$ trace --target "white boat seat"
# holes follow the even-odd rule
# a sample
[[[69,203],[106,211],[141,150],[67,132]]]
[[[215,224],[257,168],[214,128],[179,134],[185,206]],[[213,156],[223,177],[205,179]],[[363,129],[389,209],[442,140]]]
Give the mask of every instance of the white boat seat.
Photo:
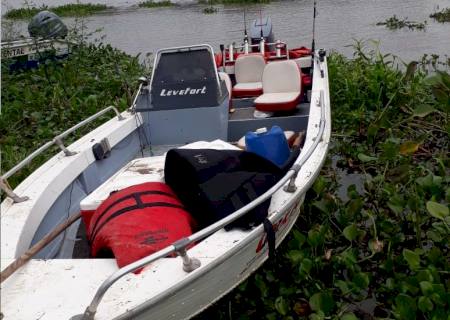
[[[235,70],[236,84],[233,88],[233,97],[252,97],[260,95],[263,91],[262,82],[262,78],[266,63],[265,62],[264,57],[260,54],[249,54],[245,55],[242,55],[237,58],[235,64]]]
[[[250,82],[246,83],[238,83],[234,86],[234,90],[258,90],[262,92],[263,89],[262,82]]]
[[[287,111],[295,109],[299,101],[301,93],[301,73],[299,68],[295,61],[291,60],[285,60],[287,61],[272,62],[265,67],[263,75],[263,88],[264,94],[260,96],[254,101],[256,109],[262,111]]]

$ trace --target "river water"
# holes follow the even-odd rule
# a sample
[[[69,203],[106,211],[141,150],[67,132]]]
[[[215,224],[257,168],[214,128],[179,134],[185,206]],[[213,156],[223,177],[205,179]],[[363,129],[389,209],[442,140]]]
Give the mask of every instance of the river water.
[[[405,61],[419,59],[425,53],[434,53],[442,56],[450,54],[450,23],[442,24],[436,22],[428,16],[437,10],[450,6],[450,0],[318,0],[317,7],[318,15],[316,21],[316,47],[339,51],[350,57],[353,51],[349,45],[355,44],[354,39],[379,41],[382,52],[395,54]],[[217,5],[218,13],[205,15],[202,11],[204,6],[185,1],[178,1],[179,6],[162,8],[138,8],[136,0],[82,0],[79,2],[104,3],[115,8],[106,12],[85,18],[89,30],[103,29],[97,36],[106,35],[103,41],[132,54],[155,52],[158,48],[199,43],[210,43],[218,50],[220,43],[241,42],[243,35],[243,17],[244,5]],[[274,25],[275,38],[286,41],[291,47],[303,45],[310,46],[312,37],[313,0],[305,0],[291,1],[279,1],[261,5],[245,5],[248,21],[257,18],[261,12],[271,17]],[[419,22],[427,21],[426,31],[414,31],[406,29],[391,31],[382,26],[376,26],[377,22],[385,20],[395,14],[400,17]],[[2,2],[2,11],[23,6],[23,0],[7,0]],[[36,5],[46,4],[50,6],[73,2],[69,0],[35,0]],[[26,35],[26,22],[20,22],[17,27]],[[70,25],[74,23],[74,19],[66,17],[65,22]]]

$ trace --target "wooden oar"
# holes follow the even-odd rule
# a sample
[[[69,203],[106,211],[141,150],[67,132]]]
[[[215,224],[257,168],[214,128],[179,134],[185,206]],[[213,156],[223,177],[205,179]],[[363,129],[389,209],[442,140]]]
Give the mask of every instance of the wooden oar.
[[[37,253],[41,250],[53,240],[61,233],[81,217],[81,213],[78,213],[71,216],[64,222],[59,225],[24,253],[17,259],[5,268],[0,274],[0,284],[4,281],[28,261]]]

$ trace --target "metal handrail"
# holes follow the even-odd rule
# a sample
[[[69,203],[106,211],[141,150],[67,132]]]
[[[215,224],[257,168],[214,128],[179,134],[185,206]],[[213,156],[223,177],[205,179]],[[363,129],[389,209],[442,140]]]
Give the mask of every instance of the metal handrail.
[[[313,139],[313,143],[302,157],[296,160],[291,168],[282,179],[260,196],[254,200],[228,216],[186,238],[181,239],[159,251],[132,263],[120,269],[108,277],[100,286],[90,304],[86,309],[84,314],[73,316],[71,320],[93,320],[102,299],[108,289],[117,281],[124,276],[153,262],[170,254],[175,253],[182,254],[185,261],[186,247],[192,243],[200,240],[216,232],[241,217],[248,212],[271,197],[276,192],[282,188],[286,182],[290,180],[289,185],[294,182],[300,170],[304,164],[311,156],[322,139],[325,129],[326,122],[325,117],[323,89],[321,90],[317,104],[321,109],[321,113],[318,134]],[[285,190],[287,192],[293,192],[297,189],[295,189]]]
[[[27,197],[20,197],[13,192],[7,184],[6,180],[14,174],[25,166],[29,164],[31,161],[50,147],[55,144],[59,146],[66,156],[70,156],[76,154],[68,150],[64,145],[62,141],[64,138],[81,127],[91,122],[102,115],[111,110],[115,112],[117,116],[119,121],[124,119],[116,107],[112,106],[109,106],[94,114],[82,121],[60,134],[56,136],[50,141],[46,143],[33,152],[20,162],[0,177],[0,188],[10,197],[16,202],[20,202],[24,201],[28,199]]]
[[[226,55],[222,58],[224,63],[230,62],[234,62],[234,51],[240,49],[244,49],[244,52],[246,48],[261,47],[261,43],[255,44],[251,44],[245,43],[239,46],[235,46],[234,43],[228,47],[224,46],[224,52],[226,53],[228,52],[229,57],[228,61]],[[268,59],[286,58],[289,59],[288,48],[287,42],[283,42],[279,40],[278,41],[270,43],[267,42],[263,42],[264,44],[269,46],[276,45],[274,46],[280,45],[285,47],[286,53],[285,55],[281,55],[281,53],[282,52],[278,53],[278,47],[277,50],[277,55],[275,56],[269,56]],[[261,53],[264,54],[263,50]],[[247,52],[244,53],[247,54]],[[280,50],[281,51],[281,47]]]
[[[151,90],[158,60],[159,56],[164,52],[177,51],[185,49],[199,48],[206,47],[210,52],[213,63],[216,80],[218,87],[220,95],[221,96],[222,95],[222,91],[220,83],[220,81],[217,68],[215,61],[214,51],[211,45],[207,44],[199,44],[197,45],[183,46],[166,48],[160,49],[156,52],[155,58],[153,62],[153,69],[149,85]]]

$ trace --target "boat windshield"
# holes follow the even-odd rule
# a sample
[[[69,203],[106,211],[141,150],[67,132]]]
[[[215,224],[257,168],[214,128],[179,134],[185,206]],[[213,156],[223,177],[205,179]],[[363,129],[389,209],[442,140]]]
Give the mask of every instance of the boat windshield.
[[[174,109],[215,106],[218,104],[219,93],[214,64],[211,53],[207,49],[203,48],[201,49],[193,49],[171,52],[165,52],[161,54],[157,63],[154,73],[152,87],[152,102],[154,109]]]

